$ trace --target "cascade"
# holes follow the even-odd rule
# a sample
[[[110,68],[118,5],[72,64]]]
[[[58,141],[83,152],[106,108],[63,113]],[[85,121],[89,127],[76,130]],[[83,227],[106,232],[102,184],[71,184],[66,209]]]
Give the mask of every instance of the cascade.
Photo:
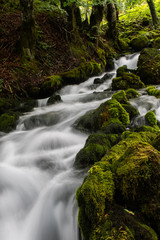
[[[59,93],[63,101],[47,107],[47,99],[39,100],[38,107],[34,108],[32,112],[27,113],[20,117],[16,130],[0,137],[0,240],[80,240],[79,232],[77,224],[77,213],[78,211],[76,203],[75,194],[76,190],[83,180],[85,173],[74,169],[73,165],[76,154],[84,145],[87,134],[76,131],[72,126],[77,119],[89,110],[96,108],[103,102],[112,97],[112,91],[103,91],[110,88],[112,79],[107,80],[101,84],[93,84],[95,77],[91,77],[85,82],[78,85],[68,86],[64,87]],[[149,97],[143,94],[130,102],[139,109],[141,118],[148,110],[155,109],[157,117],[160,121],[160,113],[159,100],[153,97]],[[138,54],[132,54],[121,58],[115,61],[115,69],[111,71],[112,77],[115,77],[116,69],[125,64],[131,69],[136,68]],[[99,77],[104,77],[104,73]]]

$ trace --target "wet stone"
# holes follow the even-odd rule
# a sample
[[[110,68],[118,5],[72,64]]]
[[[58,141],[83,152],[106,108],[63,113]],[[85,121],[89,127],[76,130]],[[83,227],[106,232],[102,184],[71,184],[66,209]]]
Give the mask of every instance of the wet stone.
[[[111,79],[114,75],[113,73],[107,73],[101,78],[95,78],[94,83],[95,84],[101,84],[107,80]]]

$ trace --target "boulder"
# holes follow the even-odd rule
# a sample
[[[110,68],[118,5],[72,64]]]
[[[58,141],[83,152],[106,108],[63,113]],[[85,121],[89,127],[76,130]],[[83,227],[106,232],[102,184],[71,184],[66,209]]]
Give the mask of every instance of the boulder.
[[[157,37],[154,41],[153,43],[153,47],[159,49],[160,49],[160,37]]]
[[[144,83],[141,81],[140,77],[132,73],[129,73],[125,72],[119,77],[117,77],[112,80],[112,90],[118,90],[122,89],[125,90],[131,88],[137,89],[145,87]]]
[[[147,112],[145,116],[146,124],[157,129],[158,131],[159,129],[159,128],[157,124],[157,120],[154,112],[152,111],[148,111],[150,112]]]
[[[57,103],[57,102],[61,102],[62,100],[60,95],[53,94],[48,100],[47,103],[47,105],[51,105]]]
[[[123,73],[128,72],[127,65],[124,65],[122,66],[117,69],[117,73],[116,77],[120,77],[123,76]]]
[[[133,107],[130,103],[127,98],[127,96],[124,90],[122,90],[118,92],[114,94],[113,94],[112,98],[117,100],[127,112],[128,113],[129,113],[130,120],[131,120],[135,117],[138,116],[139,113],[137,108]]]
[[[84,240],[103,239],[115,239],[113,240],[131,239],[158,240],[158,236],[160,233],[160,219],[159,208],[160,192],[159,194],[160,184],[160,154],[151,144],[155,141],[157,134],[148,132],[134,133],[127,132],[122,134],[123,140],[113,146],[110,150],[100,161],[95,163],[89,170],[89,174],[85,179],[83,183],[79,188],[76,195],[79,208],[79,213],[78,218],[79,224]],[[135,217],[139,215],[139,219]]]
[[[135,98],[141,95],[135,90],[136,89],[130,88],[126,90],[126,95],[127,99],[130,99]]]
[[[143,83],[148,84],[159,84],[160,82],[160,50],[156,49],[151,49],[147,48],[143,50],[142,51],[140,55],[138,60],[138,64],[137,75],[139,75]]]
[[[115,99],[111,99],[101,104],[97,109],[87,112],[86,114],[76,121],[74,125],[78,130],[90,132],[97,132],[98,130],[102,130],[106,128],[107,126],[108,125],[112,123],[117,123],[124,126],[125,128],[129,123],[129,115],[119,102]]]
[[[0,117],[0,131],[5,132],[9,132],[14,129],[15,129],[17,120],[17,116],[15,114],[11,114],[3,113]]]
[[[134,38],[130,41],[130,45],[135,51],[139,51],[143,49],[144,48],[148,47],[149,43],[149,40],[147,36],[141,35],[143,36],[141,36]]]
[[[102,78],[95,78],[94,80],[94,84],[101,84],[107,80],[111,79],[112,78],[114,74],[110,73],[106,73]]]
[[[154,96],[158,98],[160,98],[160,90],[158,89],[154,86],[148,86],[146,89],[146,90],[148,94],[149,95]]]
[[[108,134],[100,133],[98,134],[94,134],[90,135],[86,141],[84,148],[81,149],[76,156],[74,164],[74,167],[79,169],[89,167],[99,160],[108,152],[111,147],[112,146],[119,141],[119,136],[116,134]]]

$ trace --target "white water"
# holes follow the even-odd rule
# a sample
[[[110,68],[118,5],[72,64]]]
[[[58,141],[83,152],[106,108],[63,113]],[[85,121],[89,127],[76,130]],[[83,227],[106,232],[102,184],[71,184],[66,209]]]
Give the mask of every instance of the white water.
[[[93,86],[94,78],[90,78],[85,82],[79,85],[67,86],[60,91],[63,102],[50,106],[46,106],[47,99],[39,101],[39,107],[21,117],[17,126],[17,130],[0,138],[0,240],[78,240],[77,213],[77,209],[75,197],[76,190],[83,180],[85,174],[72,168],[76,153],[82,148],[88,135],[78,132],[72,128],[73,123],[88,110],[96,108],[103,102],[111,97],[111,91],[103,91],[111,86],[111,79],[102,84]],[[127,64],[129,68],[135,68],[138,55],[134,54],[121,58],[115,62],[115,67],[114,74],[117,67]],[[138,106],[142,116],[147,110],[148,104],[140,109],[138,100],[131,103]],[[151,98],[151,109],[155,107],[152,104],[153,99]],[[157,109],[157,115],[160,115],[160,108]],[[147,102],[148,96],[141,100]]]

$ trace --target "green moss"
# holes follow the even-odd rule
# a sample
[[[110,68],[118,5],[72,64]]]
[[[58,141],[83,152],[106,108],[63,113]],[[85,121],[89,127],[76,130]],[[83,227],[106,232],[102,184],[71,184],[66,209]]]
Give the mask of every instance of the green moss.
[[[158,98],[160,98],[160,90],[156,89],[156,87],[154,86],[148,86],[146,89],[147,93],[152,96],[154,96]]]
[[[115,99],[111,99],[100,105],[99,108],[98,108],[87,113],[82,117],[78,120],[76,121],[75,125],[77,129],[84,131],[88,131],[95,132],[99,130],[101,130],[105,131],[106,127],[107,127],[111,124],[117,124],[122,125],[126,127],[129,123],[129,115],[119,102]]]
[[[102,64],[102,70],[104,66],[105,68],[106,64],[106,57],[105,50],[104,50],[100,48],[98,48],[97,51],[98,56],[101,61],[102,61],[101,66]]]
[[[80,59],[82,56],[86,58],[89,57],[88,53],[86,49],[85,45],[80,44],[82,45],[81,46],[77,46],[77,45],[72,44],[70,45],[71,49],[71,52],[74,56],[75,57]]]
[[[146,142],[152,145],[152,143],[156,137],[157,135],[157,133],[148,131],[134,132],[126,131],[122,134],[121,138],[122,136],[122,139],[127,139],[127,141],[136,141],[134,140],[139,141]]]
[[[46,97],[51,95],[52,94],[62,86],[63,82],[63,80],[61,76],[59,75],[52,75],[54,76],[47,77],[45,82],[43,84],[40,90],[40,92],[41,96],[45,97],[46,95]]]
[[[154,174],[153,170],[150,165],[154,163],[152,161],[153,157],[157,162],[158,157],[159,159],[159,154],[149,144],[140,142],[134,142],[131,146],[127,147],[123,155],[119,158],[117,162],[114,163],[113,168],[116,174],[117,181],[119,190],[121,190],[124,197],[124,198],[132,200],[136,198],[137,198],[136,201],[144,201],[145,196],[141,194],[143,193],[144,195],[144,191],[149,191],[148,188],[150,184],[151,175]],[[141,188],[143,185],[143,191]],[[145,187],[146,183],[148,185]]]
[[[129,47],[127,39],[118,39],[118,43],[119,47],[122,51],[125,51],[129,49]]]
[[[157,120],[155,116],[155,113],[152,111],[150,111],[146,113],[145,118],[149,126],[150,125],[152,127],[157,127]]]
[[[160,143],[159,145],[160,141],[160,134],[157,134],[156,138],[154,139],[152,144],[159,152],[160,150]]]
[[[158,214],[153,213],[150,209],[148,216],[145,208],[145,204],[152,202],[153,196],[156,202],[156,210],[158,206],[157,197],[159,187],[160,173],[160,155],[151,145],[158,134],[147,132],[133,133],[127,131],[121,135],[123,140],[113,146],[105,156],[90,169],[89,174],[82,185],[77,192],[77,198],[79,209],[79,222],[82,233],[85,240],[94,240],[99,239],[103,240],[108,239],[140,239],[144,237],[148,240],[153,239],[157,239],[156,233],[148,226],[140,224],[135,217],[133,212],[134,210],[138,211],[143,216],[148,219],[148,223],[151,224],[151,222],[156,220],[156,226],[158,226]],[[123,207],[115,206],[115,202],[124,206],[124,205],[133,211],[125,211]]]
[[[33,74],[37,74],[40,70],[38,65],[39,65],[38,61],[37,61],[34,59],[31,60],[31,59],[26,56],[23,56],[22,60],[22,64],[23,68],[22,67],[19,69],[19,73],[21,73],[21,75],[25,75],[24,74],[26,71],[31,73]]]
[[[131,87],[136,89],[143,88],[145,86],[143,82],[141,81],[139,76],[135,75],[136,74],[128,73],[124,72],[121,77],[117,77],[112,80],[112,89],[114,90],[125,89],[123,90],[127,89],[131,88]]]
[[[0,118],[0,131],[7,132],[8,132],[14,129],[16,125],[16,119],[15,115],[9,115],[6,113],[5,113],[1,115]]]
[[[159,127],[154,127],[148,126],[142,125],[144,126],[141,126],[137,128],[136,129],[137,132],[143,132],[141,131],[148,132],[156,133],[160,132],[160,131]]]
[[[129,115],[130,119],[131,120],[137,116],[139,115],[139,113],[138,109],[134,107],[129,103],[127,104],[122,104],[123,107]]]
[[[90,239],[90,235],[97,224],[99,224],[102,220],[105,214],[106,204],[109,205],[113,200],[114,190],[114,186],[113,177],[111,172],[109,169],[109,165],[107,168],[107,165],[104,173],[100,167],[95,165],[91,168],[89,172],[90,172],[89,176],[87,177],[83,184],[78,190],[76,195],[79,208],[79,214],[78,219],[84,240],[86,240]]]
[[[158,37],[154,40],[153,47],[156,48],[160,49],[160,37]]]
[[[124,65],[120,67],[117,69],[117,77],[119,77],[123,76],[123,73],[126,72],[127,72],[127,65]]]
[[[127,99],[135,98],[141,95],[134,89],[130,88],[126,90],[126,95]]]
[[[81,149],[76,156],[75,162],[74,163],[74,167],[79,168],[83,168],[88,167],[92,165],[96,162],[100,161],[103,156],[108,152],[111,147],[119,141],[119,136],[116,134],[112,134],[108,135],[104,134],[91,134],[86,141],[84,148]]]
[[[159,84],[160,82],[160,77],[159,79],[160,73],[160,51],[157,49],[148,49],[149,48],[142,50],[142,51],[139,58],[138,62],[138,66],[137,73],[140,77],[142,81],[146,84]]]
[[[124,90],[122,90],[118,92],[114,94],[113,94],[112,98],[117,100],[118,102],[122,104],[123,108],[125,109],[127,113],[129,113],[130,120],[137,116],[139,114],[138,109],[134,108],[129,102],[127,98],[126,94]]]
[[[101,64],[96,63],[94,60],[89,61],[91,62],[84,61],[86,62],[80,63],[82,64],[78,67],[74,69],[67,72],[61,73],[60,75],[62,78],[64,82],[64,84],[72,84],[79,83],[87,79],[87,78],[100,73],[102,71],[102,67]]]
[[[102,127],[104,127],[108,124],[114,122],[119,122],[123,124],[125,126],[127,126],[129,123],[129,115],[122,106],[116,99],[111,99],[110,101],[109,99],[107,106],[108,104],[108,108],[105,109],[108,110],[109,116],[108,116],[106,111],[105,110],[102,114],[101,112],[101,117],[103,122]]]
[[[112,95],[112,99],[116,99],[119,103],[124,104],[128,104],[129,103],[127,98],[126,95],[125,91],[121,90],[122,91],[119,91],[116,93]]]
[[[147,36],[142,35],[142,36],[137,37],[132,39],[130,43],[131,47],[135,50],[137,51],[141,50],[149,45],[149,40]]]
[[[154,230],[150,227],[144,224],[140,223],[139,224],[151,234],[152,238],[152,240],[158,240],[158,237]]]

